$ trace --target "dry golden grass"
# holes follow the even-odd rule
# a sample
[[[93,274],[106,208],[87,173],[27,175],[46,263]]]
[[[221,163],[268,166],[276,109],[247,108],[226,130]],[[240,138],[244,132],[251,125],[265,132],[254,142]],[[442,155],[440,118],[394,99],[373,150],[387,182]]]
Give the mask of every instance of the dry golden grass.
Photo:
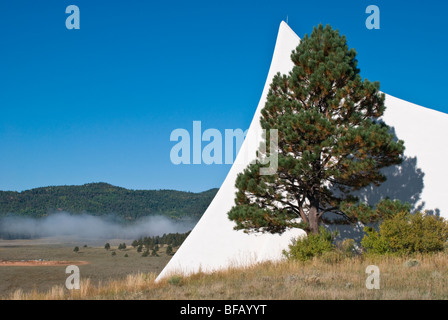
[[[419,263],[415,266],[409,266],[405,263],[411,258],[393,257],[368,257],[346,258],[336,263],[326,262],[322,259],[317,259],[305,263],[288,261],[279,263],[265,263],[245,268],[234,268],[210,274],[199,273],[186,277],[175,276],[155,283],[156,273],[147,274],[141,273],[127,276],[124,280],[111,281],[95,286],[90,283],[89,279],[82,281],[80,290],[69,291],[61,286],[53,288],[47,292],[32,291],[28,293],[18,290],[9,296],[9,299],[131,299],[234,299],[238,300],[257,299],[347,299],[351,300],[364,299],[399,299],[403,300],[416,299],[448,299],[448,254],[440,253],[432,255],[415,256]],[[368,276],[365,272],[368,265],[377,265],[380,270],[380,290],[367,290],[365,283]]]

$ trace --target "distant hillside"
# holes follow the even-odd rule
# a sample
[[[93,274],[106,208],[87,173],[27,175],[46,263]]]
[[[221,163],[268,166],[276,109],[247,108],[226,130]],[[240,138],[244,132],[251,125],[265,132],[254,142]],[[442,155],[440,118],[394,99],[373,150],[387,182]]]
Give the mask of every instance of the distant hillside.
[[[32,217],[42,217],[55,212],[63,211],[75,214],[86,213],[98,216],[102,215],[113,214],[131,221],[143,216],[156,215],[161,215],[173,218],[191,217],[198,220],[202,215],[215,195],[218,189],[213,189],[200,193],[196,193],[168,190],[130,190],[105,183],[91,183],[80,186],[52,186],[33,189],[21,192],[5,191],[0,191],[0,216],[9,214]]]

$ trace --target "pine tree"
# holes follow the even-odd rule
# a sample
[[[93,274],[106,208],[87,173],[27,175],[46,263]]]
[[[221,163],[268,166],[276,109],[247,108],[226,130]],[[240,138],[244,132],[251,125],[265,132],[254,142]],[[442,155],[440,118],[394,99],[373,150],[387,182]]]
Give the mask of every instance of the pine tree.
[[[352,192],[372,184],[379,185],[386,179],[379,169],[401,163],[404,146],[403,140],[396,141],[389,127],[379,120],[385,109],[384,103],[385,97],[379,90],[379,83],[363,80],[357,67],[356,50],[348,48],[346,38],[330,27],[320,25],[314,28],[310,36],[306,35],[290,56],[294,65],[289,75],[276,74],[272,81],[265,105],[261,112],[261,127],[267,131],[263,137],[266,142],[271,141],[271,129],[278,130],[278,150],[271,150],[270,143],[266,144],[266,150],[258,149],[258,161],[273,155],[278,155],[278,169],[274,175],[260,175],[260,169],[270,166],[259,161],[250,165],[237,177],[235,206],[228,212],[229,219],[236,222],[235,229],[243,229],[247,232],[254,231],[281,233],[290,227],[301,227],[308,233],[318,233],[320,221],[326,213],[333,212],[352,222],[356,220],[354,205],[357,201]],[[352,209],[345,212],[340,209],[348,207]]]
[[[159,256],[156,249],[154,248],[151,253],[151,256]]]
[[[105,249],[108,250],[110,249],[110,244],[108,243],[105,244]]]

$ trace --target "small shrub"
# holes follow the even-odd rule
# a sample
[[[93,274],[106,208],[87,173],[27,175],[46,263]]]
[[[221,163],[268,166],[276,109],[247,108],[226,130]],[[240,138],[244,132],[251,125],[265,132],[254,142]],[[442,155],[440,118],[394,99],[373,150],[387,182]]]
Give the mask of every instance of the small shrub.
[[[405,255],[416,253],[428,253],[442,251],[448,238],[448,222],[444,219],[437,216],[420,213],[412,214],[408,212],[403,212],[397,214],[390,218],[386,219],[380,224],[378,232],[372,228],[364,228],[366,234],[360,243],[369,253],[382,254],[388,253]]]
[[[289,252],[285,251],[283,252],[286,257],[291,260],[307,261],[317,256],[321,256],[325,252],[334,250],[333,239],[334,241],[335,234],[327,230],[321,226],[319,234],[310,234],[306,237],[300,238],[293,241],[291,245],[289,245]]]
[[[137,248],[137,252],[140,252],[138,253],[142,252],[143,248],[142,244],[141,246],[140,244]]]
[[[144,253],[143,251],[142,257],[145,257],[149,256],[149,252],[147,249]]]
[[[77,253],[78,251],[79,253],[79,248],[80,247],[76,246],[73,251]]]
[[[128,257],[128,256],[127,252],[124,256],[124,257]]]
[[[117,255],[116,254],[116,252],[114,251],[110,254],[113,256]]]
[[[365,226],[364,231],[366,234],[361,241],[361,243],[362,247],[366,249],[368,253],[382,254],[386,254],[390,251],[390,247],[387,241],[384,237],[380,237],[379,233],[373,228],[371,227],[366,227]]]
[[[178,275],[174,275],[172,276],[168,279],[168,283],[171,285],[173,285],[177,286],[181,284],[182,277]]]

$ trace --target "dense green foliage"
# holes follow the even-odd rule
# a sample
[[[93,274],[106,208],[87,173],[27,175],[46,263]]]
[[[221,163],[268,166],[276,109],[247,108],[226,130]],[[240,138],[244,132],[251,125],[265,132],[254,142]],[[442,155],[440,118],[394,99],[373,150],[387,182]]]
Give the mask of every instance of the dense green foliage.
[[[316,234],[309,234],[308,236],[300,238],[293,240],[289,247],[289,251],[284,251],[285,256],[289,259],[293,260],[306,261],[316,257],[320,256],[326,252],[334,251],[335,247],[334,242],[335,234],[320,226],[320,232]]]
[[[448,220],[437,216],[420,213],[413,214],[404,211],[383,220],[379,227],[379,232],[369,226],[363,230],[367,233],[362,240],[361,245],[366,249],[368,253],[381,254],[402,254],[425,253],[443,251],[448,239]]]
[[[229,213],[229,219],[235,221],[236,229],[281,233],[290,227],[301,227],[308,233],[318,233],[319,224],[325,213],[331,212],[350,219],[340,208],[347,203],[357,203],[357,199],[353,197],[353,192],[371,184],[378,185],[387,179],[381,172],[382,168],[401,163],[404,143],[396,139],[388,126],[379,120],[385,109],[385,96],[379,90],[379,83],[363,80],[357,67],[356,51],[348,47],[346,38],[330,27],[321,25],[314,29],[310,36],[306,35],[291,56],[294,67],[288,75],[277,74],[273,79],[261,117],[261,127],[267,131],[263,138],[267,141],[265,150],[259,148],[257,163],[250,164],[236,179],[237,192],[234,206]],[[261,169],[268,169],[271,164],[266,159],[278,155],[278,170],[270,175],[261,175]],[[278,148],[271,148],[272,137],[270,130],[278,130]]]
[[[346,202],[341,205],[341,210],[350,221],[359,221],[365,224],[381,221],[384,219],[390,218],[397,214],[401,212],[409,212],[411,209],[411,205],[408,203],[403,203],[399,200],[392,200],[387,198],[381,200],[373,207],[361,202],[355,203]]]
[[[55,212],[64,211],[73,214],[87,213],[93,215],[101,215],[114,214],[127,220],[132,221],[144,216],[157,215],[162,215],[172,218],[188,217],[199,220],[218,190],[214,189],[200,193],[196,193],[168,190],[130,190],[104,183],[92,183],[79,186],[55,186],[38,188],[20,192],[0,191],[0,215],[11,214],[21,216],[42,217]]]

